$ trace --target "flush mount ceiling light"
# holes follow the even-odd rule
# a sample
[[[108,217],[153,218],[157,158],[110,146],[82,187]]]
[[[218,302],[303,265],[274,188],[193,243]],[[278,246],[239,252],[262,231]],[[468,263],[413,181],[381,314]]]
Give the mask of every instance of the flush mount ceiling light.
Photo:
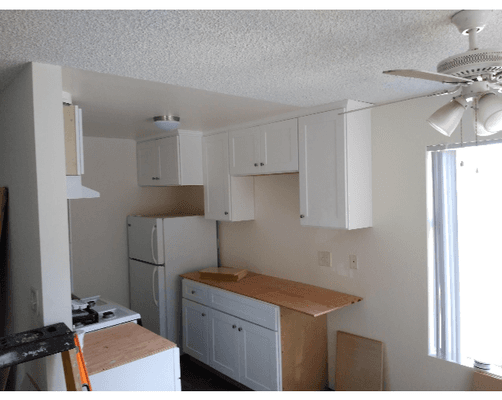
[[[180,123],[180,118],[176,116],[172,116],[171,115],[167,116],[157,116],[153,118],[154,121],[157,127],[166,131],[169,131],[177,129]]]

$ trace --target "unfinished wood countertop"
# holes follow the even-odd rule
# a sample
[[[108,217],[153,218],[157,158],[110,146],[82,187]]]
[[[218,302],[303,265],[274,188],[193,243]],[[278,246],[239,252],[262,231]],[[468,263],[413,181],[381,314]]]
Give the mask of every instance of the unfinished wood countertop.
[[[112,327],[85,334],[83,352],[84,357],[89,376],[156,354],[169,349],[177,347],[174,343],[132,322]]]
[[[349,305],[353,304],[362,300],[363,298],[311,285],[259,274],[249,271],[247,276],[236,282],[222,281],[206,278],[201,280],[199,272],[186,273],[181,275],[182,278],[188,279],[252,298],[309,315],[315,317],[328,313]]]

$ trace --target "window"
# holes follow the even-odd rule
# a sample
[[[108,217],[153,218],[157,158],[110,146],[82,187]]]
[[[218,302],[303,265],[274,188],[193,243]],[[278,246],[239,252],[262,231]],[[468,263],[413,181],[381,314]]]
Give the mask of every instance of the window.
[[[480,368],[489,363],[493,372],[502,366],[502,330],[501,315],[502,297],[499,292],[502,285],[502,143],[492,143],[445,150],[428,149],[428,205],[429,323],[429,355],[470,366],[476,363]]]

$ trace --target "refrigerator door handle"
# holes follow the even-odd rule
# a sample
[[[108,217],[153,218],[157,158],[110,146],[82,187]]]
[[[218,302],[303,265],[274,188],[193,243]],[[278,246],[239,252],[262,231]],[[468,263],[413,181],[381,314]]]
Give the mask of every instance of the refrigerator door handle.
[[[158,273],[158,266],[156,266],[153,271],[152,276],[152,281],[153,295],[153,299],[156,306],[158,307],[158,301],[156,297],[156,288],[157,290],[155,283],[155,275],[157,271]]]
[[[156,224],[152,227],[151,236],[151,248],[152,258],[154,262],[154,264],[158,264],[158,262],[156,258],[155,259],[154,242],[154,232],[155,232],[157,228]]]

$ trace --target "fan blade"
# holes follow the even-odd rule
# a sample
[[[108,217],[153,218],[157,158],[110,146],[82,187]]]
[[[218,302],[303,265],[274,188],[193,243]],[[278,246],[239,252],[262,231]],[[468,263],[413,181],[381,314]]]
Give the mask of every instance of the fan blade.
[[[397,100],[383,103],[376,104],[366,107],[356,109],[339,113],[338,115],[341,115],[355,112],[364,110],[378,107],[397,103],[416,99],[428,97],[434,97],[446,95],[451,95],[456,93],[460,87],[458,87],[451,91],[446,90],[424,95],[410,97]]]
[[[429,80],[444,83],[453,83],[451,84],[460,83],[471,83],[475,81],[467,79],[446,74],[434,73],[425,71],[415,70],[390,70],[382,72],[385,74],[407,77]]]

